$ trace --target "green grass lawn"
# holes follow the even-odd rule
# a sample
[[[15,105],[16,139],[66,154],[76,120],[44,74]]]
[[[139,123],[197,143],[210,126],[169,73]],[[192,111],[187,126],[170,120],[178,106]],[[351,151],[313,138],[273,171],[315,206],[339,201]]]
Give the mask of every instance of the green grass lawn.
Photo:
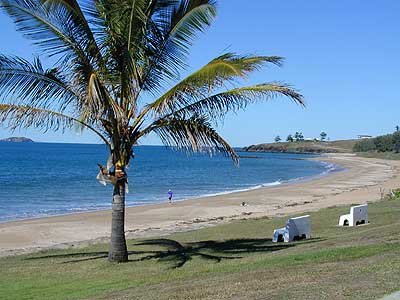
[[[107,245],[102,244],[78,249],[50,251],[27,255],[0,259],[0,299],[374,299],[400,289],[400,199],[372,203],[369,208],[370,224],[354,228],[336,228],[339,215],[348,213],[349,207],[335,207],[311,213],[313,238],[310,240],[286,244],[272,244],[270,238],[274,228],[283,226],[287,218],[279,218],[236,221],[225,225],[190,232],[173,234],[159,239],[147,240],[129,240],[130,262],[123,264],[111,264],[106,261]]]

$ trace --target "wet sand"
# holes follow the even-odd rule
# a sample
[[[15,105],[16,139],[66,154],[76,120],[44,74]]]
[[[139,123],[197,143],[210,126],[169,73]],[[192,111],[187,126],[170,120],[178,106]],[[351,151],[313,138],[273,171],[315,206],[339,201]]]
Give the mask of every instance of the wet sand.
[[[382,189],[387,193],[392,189],[400,187],[400,161],[394,161],[363,158],[348,154],[331,154],[322,156],[316,159],[340,165],[345,171],[337,172],[308,181],[216,196],[186,200],[169,205],[169,203],[126,208],[126,230],[128,238],[143,237],[168,234],[174,232],[191,230],[223,223],[236,219],[270,216],[278,216],[318,210],[322,208],[338,205],[348,205],[380,200]],[[11,255],[31,252],[51,248],[61,248],[81,246],[93,243],[107,241],[110,231],[111,214],[109,210],[91,212],[10,222],[0,223],[0,256]],[[241,202],[247,202],[247,206],[241,206]]]

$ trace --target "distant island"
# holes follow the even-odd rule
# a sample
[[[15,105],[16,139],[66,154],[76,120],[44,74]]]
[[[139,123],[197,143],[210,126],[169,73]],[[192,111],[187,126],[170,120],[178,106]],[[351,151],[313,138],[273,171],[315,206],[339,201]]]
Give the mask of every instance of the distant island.
[[[0,139],[0,142],[6,142],[23,143],[30,143],[34,142],[33,140],[25,137],[8,137],[10,138]]]

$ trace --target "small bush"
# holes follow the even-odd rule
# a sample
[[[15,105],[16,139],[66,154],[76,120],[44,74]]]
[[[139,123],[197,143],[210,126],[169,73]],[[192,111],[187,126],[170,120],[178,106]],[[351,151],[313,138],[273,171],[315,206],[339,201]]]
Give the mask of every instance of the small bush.
[[[376,150],[379,152],[384,152],[393,151],[394,149],[394,141],[393,136],[392,134],[388,134],[390,135],[379,136],[373,139],[375,144]]]
[[[390,193],[387,194],[385,198],[385,199],[390,200],[396,200],[400,199],[400,189],[393,189],[395,190],[390,190]]]
[[[397,153],[399,153],[400,151],[400,132],[398,131],[394,133],[393,136],[394,149],[393,150]]]
[[[374,144],[374,139],[365,139],[357,142],[355,144],[353,148],[353,151],[356,152],[362,152],[375,151],[376,149],[375,142]]]

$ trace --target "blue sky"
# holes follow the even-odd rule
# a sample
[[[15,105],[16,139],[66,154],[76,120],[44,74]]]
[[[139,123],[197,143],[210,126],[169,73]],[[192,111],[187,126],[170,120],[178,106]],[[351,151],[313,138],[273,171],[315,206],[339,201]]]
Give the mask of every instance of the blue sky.
[[[378,135],[393,131],[395,126],[400,123],[398,110],[400,74],[400,20],[398,16],[400,1],[396,0],[363,1],[349,0],[322,1],[318,0],[277,0],[273,1],[263,0],[242,1],[236,0],[220,0],[218,16],[212,27],[199,37],[192,49],[189,61],[190,70],[194,70],[227,50],[243,54],[279,55],[286,58],[284,68],[267,67],[248,79],[247,84],[279,80],[292,84],[304,94],[308,106],[304,109],[282,98],[249,106],[247,110],[228,115],[224,122],[217,129],[232,145],[239,146],[271,141],[277,135],[285,136],[296,131],[302,131],[306,137],[316,137],[323,129],[331,139],[342,139],[353,138],[358,134]],[[30,59],[37,51],[15,29],[9,18],[0,12],[0,28],[1,34],[0,53],[19,55]],[[0,138],[12,135],[25,135],[38,141],[98,143],[98,138],[88,133],[79,134],[74,131],[63,133],[41,133],[35,130],[10,132],[0,128]],[[159,144],[158,138],[148,137],[142,144]]]

